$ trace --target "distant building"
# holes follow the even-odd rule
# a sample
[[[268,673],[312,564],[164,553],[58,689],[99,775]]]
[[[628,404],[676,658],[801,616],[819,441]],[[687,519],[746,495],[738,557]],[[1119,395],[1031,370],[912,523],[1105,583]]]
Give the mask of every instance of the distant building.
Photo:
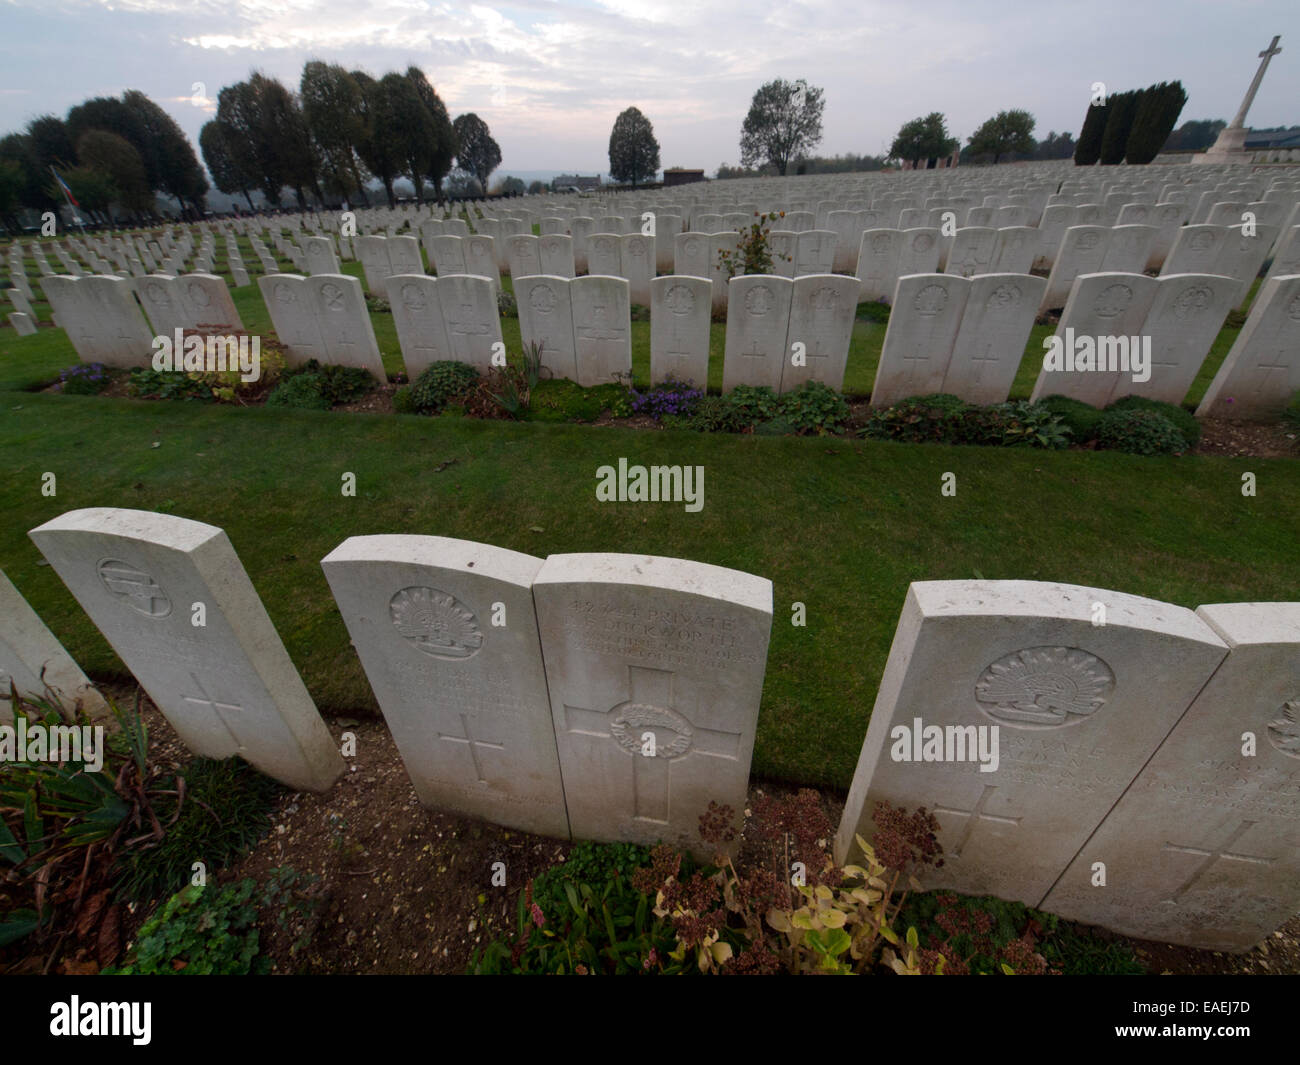
[[[552,183],[552,191],[561,191],[571,188],[576,188],[582,191],[597,190],[601,188],[601,180],[599,176],[589,177],[565,174],[555,178]]]
[[[704,181],[704,169],[687,169],[674,167],[663,170],[663,186],[668,187]]]
[[[1244,146],[1246,150],[1283,149],[1300,149],[1300,127],[1257,130],[1251,130],[1247,133]]]
[[[946,157],[924,161],[918,166],[914,166],[911,161],[904,161],[902,169],[906,170],[919,169],[942,169],[956,167],[960,160],[960,150]]]

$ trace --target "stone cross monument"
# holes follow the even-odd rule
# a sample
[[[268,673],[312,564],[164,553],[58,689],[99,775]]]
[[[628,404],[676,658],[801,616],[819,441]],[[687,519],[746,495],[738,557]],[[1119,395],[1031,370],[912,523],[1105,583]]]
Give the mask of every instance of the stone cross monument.
[[[1205,153],[1193,157],[1194,162],[1205,164],[1220,163],[1247,163],[1250,159],[1244,148],[1247,131],[1245,124],[1246,116],[1272,57],[1283,51],[1277,46],[1281,36],[1275,35],[1269,47],[1258,54],[1262,60],[1238,111],[1230,124],[1221,131],[1213,146]]]

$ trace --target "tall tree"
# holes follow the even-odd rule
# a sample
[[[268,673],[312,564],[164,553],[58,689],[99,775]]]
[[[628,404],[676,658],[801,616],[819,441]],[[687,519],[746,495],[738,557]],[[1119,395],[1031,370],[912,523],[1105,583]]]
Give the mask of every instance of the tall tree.
[[[17,213],[21,203],[25,180],[23,169],[19,163],[9,159],[0,158],[0,219],[9,233],[16,235],[20,230]]]
[[[807,153],[822,140],[823,90],[808,86],[802,81],[791,83],[780,78],[761,86],[753,96],[751,106],[743,124],[740,145],[742,165],[748,167],[766,164],[775,168],[781,176],[785,176],[791,159]]]
[[[65,122],[53,115],[44,115],[30,121],[26,128],[26,135],[36,164],[44,173],[47,180],[50,176],[50,166],[67,167],[75,166],[76,158],[75,147],[70,137]]]
[[[269,204],[279,206],[281,189],[286,185],[294,190],[301,209],[306,207],[306,190],[310,189],[319,198],[323,198],[317,178],[317,157],[297,100],[283,84],[258,72],[253,72],[247,81],[223,88],[219,93],[217,117],[234,163],[244,174],[255,177]]]
[[[1077,143],[1074,158],[1075,165],[1090,166],[1097,163],[1101,154],[1102,139],[1108,122],[1111,104],[1109,100],[1103,103],[1090,103]]]
[[[614,123],[609,142],[610,175],[618,182],[630,182],[634,188],[639,181],[653,177],[660,165],[659,145],[654,135],[652,124],[637,107],[629,107],[618,115]]]
[[[1131,90],[1110,96],[1106,125],[1101,140],[1100,159],[1101,165],[1117,165],[1123,161],[1131,128],[1141,97],[1145,90]]]
[[[1162,82],[1149,88],[1142,97],[1138,105],[1126,146],[1125,157],[1130,164],[1148,164],[1155,158],[1168,138],[1187,100],[1187,95],[1180,82],[1176,81],[1171,83]]]
[[[300,83],[300,93],[304,118],[320,157],[322,182],[326,189],[348,199],[365,188],[356,151],[366,138],[366,118],[362,90],[355,78],[339,65],[313,60],[305,63]]]
[[[959,145],[959,141],[949,135],[943,113],[933,112],[925,116],[917,118],[904,124],[894,139],[888,154],[889,158],[911,162],[915,168],[919,168],[922,161],[936,160],[952,154]]]
[[[55,193],[58,199],[53,198],[49,186],[49,169],[43,170],[32,145],[31,139],[26,133],[11,133],[0,139],[0,161],[12,164],[20,174],[21,186],[18,195],[18,205],[41,211],[56,209],[62,201],[62,195]]]
[[[362,92],[362,113],[364,121],[364,135],[357,152],[367,168],[383,185],[390,209],[395,205],[394,183],[403,171],[403,161],[395,143],[388,134],[389,128],[387,94],[381,83],[362,71],[352,71],[352,77]]]
[[[1014,154],[1028,155],[1034,152],[1036,145],[1033,136],[1035,121],[1031,113],[1023,110],[1002,111],[985,121],[968,140],[972,155],[992,155],[995,166],[1003,156]]]
[[[1190,120],[1186,122],[1169,136],[1164,146],[1164,151],[1197,151],[1211,146],[1215,141],[1219,133],[1227,124],[1225,120]]]
[[[152,188],[175,198],[184,210],[187,203],[201,215],[204,205],[204,197],[209,187],[192,145],[173,118],[142,92],[129,90],[122,95],[122,102],[136,117],[144,133],[145,147],[137,145]]]
[[[154,196],[148,185],[143,161],[134,146],[124,138],[107,130],[87,129],[77,140],[76,149],[79,162],[82,166],[108,176],[115,191],[113,201],[130,214],[138,218],[141,214],[152,213]]]
[[[420,100],[431,117],[433,125],[433,138],[429,148],[424,172],[434,184],[436,196],[439,202],[443,201],[442,182],[450,171],[459,150],[458,138],[447,108],[419,67],[411,66],[406,70],[406,77],[414,87]]]
[[[221,192],[232,196],[243,194],[251,211],[255,210],[251,197],[251,191],[258,183],[256,176],[242,170],[226,138],[225,129],[219,120],[213,120],[204,124],[200,131],[199,142],[204,161],[216,187]]]
[[[424,203],[424,182],[436,149],[437,131],[434,117],[428,110],[411,80],[399,73],[389,73],[380,79],[374,136],[376,140],[387,140],[400,161],[399,172],[411,178],[417,203]]]
[[[501,162],[501,152],[486,123],[473,112],[456,117],[453,124],[458,141],[457,164],[461,169],[470,173],[478,180],[482,193],[486,196],[490,174]]]
[[[1039,142],[1035,150],[1034,158],[1041,160],[1054,160],[1072,158],[1076,149],[1076,145],[1073,137],[1068,131],[1058,134],[1054,131],[1050,131],[1046,138]]]

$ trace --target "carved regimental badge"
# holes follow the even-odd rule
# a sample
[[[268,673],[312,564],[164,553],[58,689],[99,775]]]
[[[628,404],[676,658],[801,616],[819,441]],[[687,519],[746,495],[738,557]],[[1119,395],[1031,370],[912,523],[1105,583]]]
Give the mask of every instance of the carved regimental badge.
[[[451,595],[429,587],[408,587],[396,593],[389,602],[390,616],[399,633],[424,653],[439,659],[465,659],[473,656],[482,647],[483,635],[474,613]]]
[[[1045,728],[1078,723],[1104,706],[1113,691],[1115,682],[1113,672],[1101,659],[1078,648],[1037,647],[1014,652],[990,664],[975,685],[975,697],[984,713],[1000,721],[1021,726]]]
[[[120,560],[110,558],[99,561],[97,572],[105,588],[117,598],[139,613],[151,618],[158,619],[168,616],[172,609],[171,601],[159,584],[148,574]]]
[[[1300,758],[1300,696],[1285,703],[1281,708],[1277,719],[1269,723],[1267,731],[1270,743],[1282,753],[1295,758]]]

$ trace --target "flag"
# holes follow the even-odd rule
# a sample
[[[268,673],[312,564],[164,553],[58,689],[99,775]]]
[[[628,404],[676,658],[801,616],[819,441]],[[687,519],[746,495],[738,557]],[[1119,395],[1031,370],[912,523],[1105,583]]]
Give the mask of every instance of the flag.
[[[64,193],[67,198],[74,207],[80,206],[73,195],[69,187],[59,176],[51,165],[51,170],[57,183]]]

